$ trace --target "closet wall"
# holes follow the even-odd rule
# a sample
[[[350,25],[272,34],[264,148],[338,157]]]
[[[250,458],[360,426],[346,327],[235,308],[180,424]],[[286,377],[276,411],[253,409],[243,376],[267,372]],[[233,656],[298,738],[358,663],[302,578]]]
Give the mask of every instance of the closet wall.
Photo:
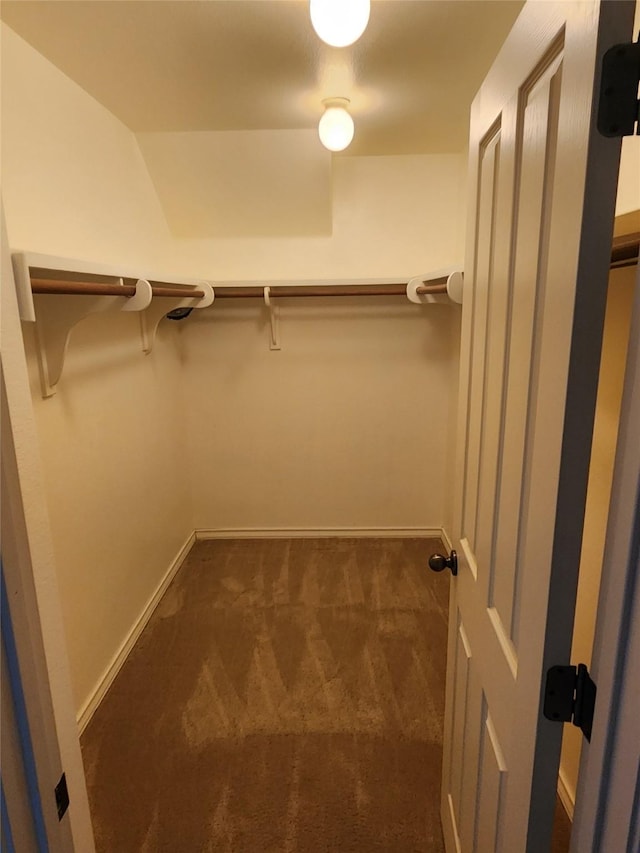
[[[113,258],[124,264],[149,264],[161,269],[172,260],[168,241],[169,232],[134,136],[122,123],[10,29],[2,23],[2,188],[12,249],[25,249],[59,255],[108,261]]]
[[[446,523],[445,490],[454,404],[451,369],[459,344],[458,305],[415,306],[403,299],[358,299],[278,301],[281,351],[269,351],[269,315],[259,302],[220,303],[215,309],[191,317],[184,325],[186,414],[191,458],[196,528],[232,530],[438,528]],[[396,276],[399,281],[462,258],[464,163],[459,155],[430,157],[337,158],[334,175],[334,232],[330,238],[236,242],[242,278],[325,278]],[[223,268],[232,268],[227,240],[216,254]]]
[[[295,529],[299,531],[361,529],[376,532],[419,532],[427,528],[440,528],[445,521],[448,437],[451,428],[450,365],[455,314],[448,306],[431,306],[423,313],[389,300],[386,304],[363,305],[362,300],[341,300],[341,305],[311,304],[306,301],[281,308],[281,352],[269,352],[264,313],[258,308],[226,306],[198,317],[185,332],[185,410],[191,455],[195,526],[204,531],[231,530],[235,533]]]
[[[332,232],[330,236],[248,239],[181,240],[176,243],[185,263],[194,274],[207,274],[218,280],[233,279],[340,278],[412,276],[462,259],[464,247],[466,184],[466,152],[452,154],[367,157],[334,156],[332,170]]]
[[[445,523],[447,468],[453,410],[452,387],[460,308],[438,305],[421,308],[399,299],[380,302],[360,300],[282,305],[282,351],[270,352],[263,308],[225,301],[178,324],[164,321],[152,355],[142,355],[135,315],[94,317],[75,328],[57,395],[43,401],[37,379],[31,328],[24,326],[32,387],[77,708],[84,720],[111,679],[194,529],[435,528]],[[459,154],[429,157],[335,158],[333,180],[333,234],[328,237],[287,239],[177,240],[171,236],[133,133],[6,27],[2,31],[3,126],[3,191],[11,247],[219,280],[410,276],[462,258],[466,159]]]
[[[54,398],[41,399],[31,326],[23,323],[40,444],[45,478],[59,583],[77,710],[83,712],[192,529],[190,496],[182,462],[176,450],[184,440],[181,419],[179,368],[175,329],[163,328],[153,357],[145,358],[141,351],[136,315],[92,317],[74,329],[59,390]],[[134,138],[123,125],[7,28],[2,28],[2,173],[9,239],[11,247],[116,263],[163,266],[165,259],[161,254],[168,233]]]

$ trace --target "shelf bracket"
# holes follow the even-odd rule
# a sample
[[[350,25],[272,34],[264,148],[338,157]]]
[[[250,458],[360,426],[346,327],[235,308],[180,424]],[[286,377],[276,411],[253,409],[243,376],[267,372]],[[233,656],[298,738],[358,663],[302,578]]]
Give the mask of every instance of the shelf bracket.
[[[203,281],[198,283],[198,287],[204,291],[204,297],[198,298],[175,298],[155,297],[150,304],[140,315],[140,330],[142,342],[142,349],[145,354],[151,353],[160,323],[171,311],[180,308],[190,308],[199,309],[208,307],[213,304],[215,297],[214,288],[207,282]]]
[[[90,315],[98,313],[143,311],[152,301],[152,288],[148,281],[139,278],[136,284],[136,292],[132,297],[120,296],[104,296],[33,294],[33,302],[38,362],[42,392],[44,398],[52,397],[62,374],[67,350],[72,330],[77,324]],[[124,284],[121,278],[118,283]]]

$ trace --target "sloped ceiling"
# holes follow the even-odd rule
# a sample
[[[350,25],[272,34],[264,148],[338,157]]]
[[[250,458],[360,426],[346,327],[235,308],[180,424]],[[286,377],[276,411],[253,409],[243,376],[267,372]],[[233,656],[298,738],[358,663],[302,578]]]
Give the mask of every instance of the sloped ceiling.
[[[374,0],[368,29],[354,46],[334,50],[320,42],[310,25],[307,0],[32,0],[2,0],[1,17],[14,30],[140,136],[141,146],[173,232],[195,236],[219,234],[220,212],[229,203],[220,181],[225,162],[248,179],[226,181],[238,198],[237,210],[248,209],[262,181],[255,181],[259,168],[283,173],[290,164],[291,174],[277,214],[227,217],[226,234],[327,233],[330,216],[330,156],[314,138],[323,97],[348,96],[357,129],[353,144],[342,156],[399,155],[459,151],[465,148],[470,102],[523,4],[516,0]],[[188,163],[192,177],[199,171],[207,176],[207,193],[189,191],[183,182]],[[275,199],[268,176],[263,183],[264,197]],[[273,141],[264,131],[279,131],[280,151]],[[249,134],[241,144],[238,133]]]
[[[317,136],[314,130],[258,130],[254,131],[138,133],[139,143],[167,218],[176,237],[193,238],[247,236],[280,236],[329,235],[332,229],[331,206],[331,154],[317,144]]]

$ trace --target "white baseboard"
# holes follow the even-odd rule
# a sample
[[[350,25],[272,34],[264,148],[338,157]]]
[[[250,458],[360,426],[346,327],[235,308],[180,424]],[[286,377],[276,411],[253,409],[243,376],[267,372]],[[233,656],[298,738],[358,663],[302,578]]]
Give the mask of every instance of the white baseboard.
[[[575,807],[575,793],[572,793],[567,783],[566,778],[560,769],[558,779],[558,786],[557,788],[558,796],[570,820],[573,822]]]
[[[117,675],[160,601],[164,593],[180,568],[196,540],[196,536],[193,531],[188,537],[169,567],[159,585],[154,592],[127,636],[98,681],[90,695],[76,716],[80,735],[82,733]]]
[[[446,528],[442,527],[440,531],[440,535],[447,551],[451,552],[453,550],[453,546],[451,538],[448,533]]]
[[[195,531],[196,540],[227,539],[259,539],[282,538],[431,538],[440,538],[443,532],[441,528],[412,527],[392,528],[357,528],[346,527],[342,528],[235,528],[200,529]]]

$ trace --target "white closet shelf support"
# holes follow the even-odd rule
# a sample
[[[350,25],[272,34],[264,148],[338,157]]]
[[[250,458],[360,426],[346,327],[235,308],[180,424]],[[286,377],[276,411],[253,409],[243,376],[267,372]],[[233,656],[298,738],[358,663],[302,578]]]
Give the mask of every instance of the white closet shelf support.
[[[61,296],[54,293],[33,293],[33,301],[36,320],[35,327],[38,360],[43,397],[52,397],[61,376],[72,330],[77,324],[90,315],[98,313],[143,311],[152,302],[152,289],[150,283],[142,278],[135,283],[135,291],[133,295],[81,295],[77,294]],[[114,290],[126,287],[122,284],[110,285]]]
[[[26,252],[16,252],[12,255],[21,320],[35,323],[38,358],[43,397],[52,396],[60,379],[72,329],[90,314],[126,311],[139,311],[142,351],[147,354],[152,351],[159,325],[163,318],[177,309],[202,309],[212,305],[217,295],[208,281],[162,276],[79,260]],[[406,284],[396,279],[360,279],[343,282],[321,280],[220,283],[217,298],[262,298],[269,313],[271,350],[280,350],[278,299],[308,297],[377,297],[404,296],[417,305],[438,302],[462,302],[464,276],[457,265],[414,277]]]
[[[52,397],[60,379],[72,330],[82,320],[95,313],[123,312],[140,312],[143,352],[150,352],[160,320],[170,311],[179,307],[201,308],[212,304],[215,296],[211,285],[202,281],[144,274],[100,264],[39,254],[20,252],[12,255],[21,320],[35,323],[37,353],[43,397]]]
[[[159,288],[153,287],[153,299],[150,306],[140,314],[140,325],[142,340],[142,348],[144,353],[149,354],[152,350],[160,322],[168,313],[179,308],[190,308],[199,309],[208,307],[213,304],[215,297],[214,289],[208,282],[202,281],[198,283],[198,289],[190,292],[186,288],[182,294],[177,288]],[[167,293],[161,293],[164,289]]]
[[[409,281],[406,287],[406,294],[408,299],[415,304],[426,304],[451,301],[461,304],[463,300],[463,293],[464,277],[461,267],[448,267],[431,273],[427,275],[416,276]]]

